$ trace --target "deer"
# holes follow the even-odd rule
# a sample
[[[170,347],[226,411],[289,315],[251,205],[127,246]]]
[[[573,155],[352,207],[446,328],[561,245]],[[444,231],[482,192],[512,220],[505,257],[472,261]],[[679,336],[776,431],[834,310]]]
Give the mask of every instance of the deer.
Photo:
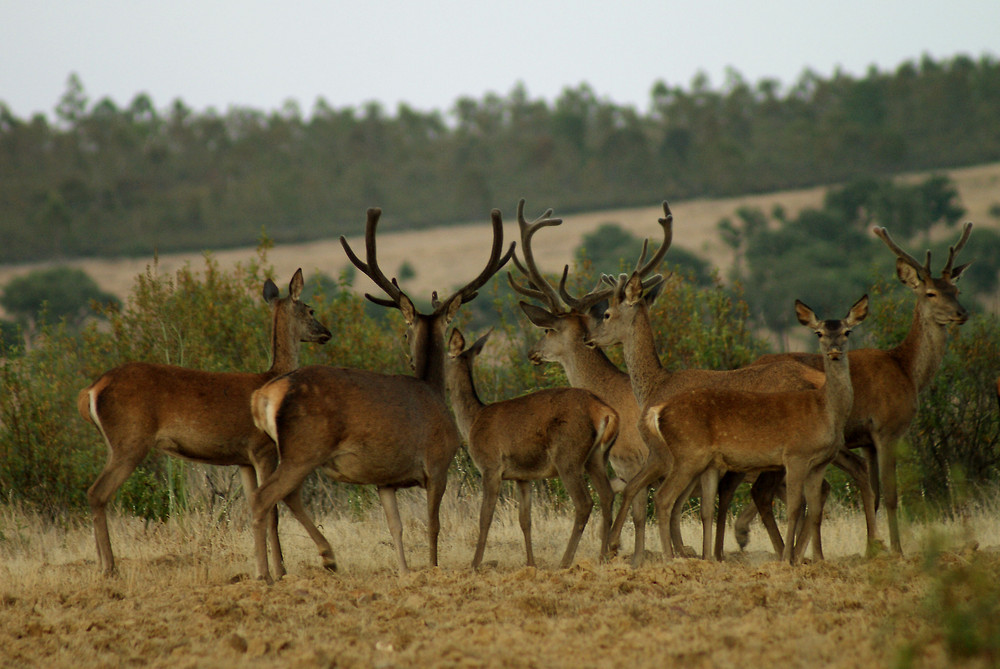
[[[574,505],[575,513],[571,535],[559,567],[570,568],[594,503],[584,481],[587,473],[599,499],[602,517],[600,559],[606,558],[614,495],[607,473],[609,451],[619,434],[618,413],[588,390],[567,387],[543,389],[507,400],[484,404],[477,393],[473,375],[474,361],[481,353],[489,336],[489,331],[468,348],[461,330],[455,329],[450,334],[445,372],[446,384],[459,429],[467,444],[470,456],[482,475],[482,498],[477,544],[471,567],[476,570],[481,564],[502,481],[509,480],[516,482],[520,526],[524,537],[527,566],[535,566],[531,535],[531,481],[559,477]]]
[[[107,576],[117,573],[107,522],[106,506],[113,495],[151,450],[205,464],[238,466],[248,502],[257,486],[276,468],[278,455],[273,440],[255,427],[249,406],[252,392],[272,379],[298,367],[301,342],[327,343],[333,335],[315,317],[313,309],[300,299],[304,284],[301,268],[290,279],[288,296],[281,298],[274,282],[268,278],[263,287],[263,298],[271,307],[271,367],[262,373],[212,372],[147,362],[129,362],[108,371],[78,394],[77,408],[83,419],[93,424],[107,444],[108,460],[87,494],[94,528],[100,570]],[[277,572],[285,573],[277,530],[277,513],[267,518]],[[305,524],[311,524],[297,495],[285,500],[292,513]]]
[[[365,370],[311,365],[277,378],[257,390],[250,401],[255,424],[277,443],[281,458],[278,467],[256,490],[252,503],[257,578],[270,582],[264,521],[278,501],[296,495],[306,476],[318,468],[337,482],[376,485],[394,545],[400,574],[409,573],[402,540],[402,528],[395,490],[416,486],[426,489],[430,565],[438,565],[439,509],[446,485],[449,466],[462,441],[444,396],[445,329],[456,316],[459,306],[475,298],[479,289],[511,258],[514,243],[504,255],[501,211],[492,210],[493,243],[490,257],[481,274],[441,302],[434,292],[430,313],[421,313],[393,279],[387,279],[377,263],[376,230],[382,209],[369,208],[365,229],[366,262],[359,259],[343,236],[340,241],[350,261],[385,293],[386,298],[365,294],[373,303],[400,311],[407,326],[406,336],[413,375],[388,375]],[[324,539],[316,539],[325,567],[337,568],[332,546]]]
[[[651,451],[643,468],[625,487],[626,500],[659,478],[666,478],[654,496],[665,560],[673,559],[666,521],[678,498],[694,478],[717,470],[751,472],[784,469],[788,504],[788,528],[781,560],[798,565],[811,538],[818,534],[822,511],[822,486],[825,470],[843,448],[843,430],[854,398],[846,349],[849,333],[868,316],[868,295],[864,296],[852,306],[844,320],[819,320],[807,305],[797,300],[795,306],[798,321],[818,335],[824,363],[825,383],[821,388],[775,392],[740,391],[716,386],[689,389],[646,405],[641,419],[646,431],[658,438],[647,440]],[[615,301],[634,302],[660,282],[651,280],[645,287],[637,272],[620,278],[603,323],[594,330],[593,338],[599,341],[605,336],[604,324],[617,320]],[[616,551],[625,514],[619,512],[611,531],[610,551]],[[802,533],[796,538],[795,528],[802,514],[803,500],[806,506]]]
[[[512,259],[515,266],[530,282],[530,287],[517,283],[509,271],[506,278],[516,292],[545,304],[545,308],[523,301],[519,302],[520,307],[531,323],[544,331],[543,337],[531,347],[528,353],[530,361],[536,366],[550,361],[561,364],[571,386],[588,390],[615,409],[619,417],[619,433],[609,452],[609,461],[617,477],[610,482],[616,494],[623,489],[626,481],[641,468],[648,451],[638,431],[639,408],[635,400],[628,374],[622,371],[599,349],[584,346],[592,317],[589,312],[599,302],[589,296],[565,303],[556,290],[544,277],[535,262],[531,245],[532,236],[543,227],[562,224],[562,219],[552,218],[551,208],[529,223],[524,216],[525,199],[521,198],[517,208],[523,265],[516,252]],[[645,549],[646,501],[637,497],[632,506],[632,517],[635,528],[635,543],[634,556],[643,556]]]
[[[949,248],[949,255],[939,278],[932,275],[930,250],[922,264],[898,245],[883,226],[872,230],[896,256],[896,274],[899,281],[913,291],[916,301],[911,327],[902,342],[888,350],[867,348],[850,351],[855,402],[845,428],[846,449],[874,449],[875,459],[870,484],[855,476],[864,489],[881,490],[884,496],[891,552],[902,555],[897,512],[896,445],[907,431],[917,412],[920,393],[933,379],[945,354],[949,327],[966,323],[970,314],[958,300],[959,292],[956,282],[970,263],[955,266],[955,261],[969,239],[973,225],[970,221],[964,226],[958,242]],[[751,364],[764,364],[783,359],[791,359],[817,369],[823,362],[816,354],[790,353],[763,356]],[[875,507],[865,504],[870,553],[879,543],[875,535]],[[764,508],[771,507],[768,499]]]
[[[724,371],[714,370],[683,370],[672,372],[662,368],[657,352],[649,312],[652,303],[658,295],[663,277],[653,277],[645,290],[633,290],[628,299],[623,299],[622,287],[628,277],[623,275],[619,280],[605,279],[612,286],[591,292],[591,300],[611,300],[600,323],[590,329],[585,345],[603,348],[621,343],[640,417],[651,404],[668,401],[673,395],[695,388],[711,386],[746,391],[768,392],[813,389],[824,384],[821,370],[813,370],[792,360],[777,360],[775,364]],[[714,552],[711,548],[712,503],[702,503],[703,535],[702,557],[721,559],[723,552],[725,514],[720,512],[720,529],[717,533]],[[703,500],[714,500],[724,471],[717,469],[705,471],[701,479]],[[662,258],[672,241],[672,216],[668,203],[663,202],[665,216],[659,219],[665,237],[653,259]],[[742,476],[736,474],[722,490],[720,510],[726,509]],[[785,550],[773,516],[765,516],[773,546],[779,554]],[[634,273],[642,288],[643,278],[653,270],[655,263],[644,263],[646,247],[645,243]],[[864,470],[864,465],[858,456],[838,454],[835,462],[844,468]],[[648,430],[640,418],[639,430],[647,447],[660,437]],[[679,533],[679,506],[669,517],[672,538]],[[632,503],[635,493],[626,486],[623,503]],[[564,300],[573,299],[565,289],[565,277],[560,283],[560,294]],[[814,552],[821,555],[821,542],[814,543]],[[612,313],[614,326],[609,325],[609,317]],[[564,268],[563,276],[567,276],[568,268]],[[623,518],[620,512],[616,520]]]

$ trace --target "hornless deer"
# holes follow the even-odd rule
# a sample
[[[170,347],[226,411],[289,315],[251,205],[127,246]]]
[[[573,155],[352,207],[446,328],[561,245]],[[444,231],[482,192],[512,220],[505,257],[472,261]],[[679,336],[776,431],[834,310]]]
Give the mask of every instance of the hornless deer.
[[[819,321],[807,306],[796,300],[796,314],[801,324],[813,330],[820,340],[826,378],[823,388],[769,393],[740,391],[715,387],[704,387],[675,394],[666,401],[648,404],[643,413],[643,425],[660,439],[649,440],[650,454],[642,471],[626,486],[626,499],[662,476],[667,478],[654,497],[661,529],[661,541],[666,559],[672,558],[671,544],[666,538],[666,517],[693,478],[716,469],[747,472],[785,468],[788,505],[788,528],[782,559],[796,565],[810,540],[819,530],[823,474],[843,446],[843,431],[853,398],[846,348],[848,333],[868,315],[868,295],[854,304],[845,319]],[[618,292],[627,300],[641,299],[642,280],[635,272],[627,282],[620,278]],[[612,529],[611,551],[616,549],[625,514],[620,513]],[[802,534],[796,539],[794,530],[801,514],[803,497],[808,505]],[[602,336],[598,327],[595,338]]]
[[[531,537],[531,481],[559,477],[575,507],[574,525],[559,567],[567,568],[571,565],[594,502],[587,489],[584,473],[588,473],[600,501],[602,516],[600,557],[606,557],[614,496],[607,475],[608,452],[618,435],[619,421],[617,412],[588,391],[580,388],[552,388],[485,405],[477,394],[473,377],[473,362],[481,352],[490,333],[484,335],[466,350],[466,341],[456,328],[448,339],[449,359],[446,363],[446,383],[459,428],[466,440],[471,458],[481,473],[483,493],[476,550],[472,563],[474,570],[481,564],[502,481],[516,481],[520,525],[524,536],[528,567],[535,565]]]
[[[367,263],[359,260],[344,237],[340,239],[351,262],[376,283],[389,299],[365,296],[376,304],[400,310],[408,327],[406,334],[414,376],[381,374],[363,370],[317,366],[305,367],[271,382],[253,394],[252,407],[255,423],[277,442],[282,460],[272,475],[260,487],[252,500],[257,577],[270,581],[263,520],[278,501],[296,493],[307,475],[318,467],[337,482],[376,485],[396,550],[400,572],[408,572],[402,541],[402,527],[396,500],[396,489],[417,486],[427,489],[430,565],[438,565],[439,506],[446,487],[448,467],[462,440],[445,401],[444,372],[444,333],[461,304],[472,300],[482,286],[510,259],[514,245],[503,255],[502,217],[498,209],[492,212],[493,240],[491,257],[480,275],[442,302],[434,299],[432,313],[421,315],[406,294],[383,274],[377,263],[375,233],[381,209],[368,209],[365,237]],[[317,543],[325,563],[335,565],[332,547],[324,539]]]
[[[845,429],[846,448],[875,448],[878,469],[873,468],[869,488],[882,489],[885,498],[891,549],[895,553],[902,554],[897,515],[896,444],[905,433],[916,414],[920,392],[930,383],[944,357],[949,326],[966,322],[969,314],[958,300],[959,291],[955,284],[969,263],[955,267],[954,262],[970,236],[973,223],[969,222],[964,227],[958,243],[949,249],[949,255],[940,277],[935,278],[930,267],[931,255],[928,250],[924,265],[904,251],[893,241],[883,226],[873,231],[896,255],[896,272],[900,281],[915,293],[916,305],[910,330],[904,340],[893,349],[858,349],[850,353],[855,401]],[[755,364],[784,359],[792,359],[818,369],[823,364],[819,356],[800,353],[763,356]],[[875,542],[875,511],[866,504],[866,518],[869,528],[869,547]],[[864,492],[866,482],[859,479]]]
[[[726,371],[706,370],[684,370],[671,373],[662,367],[656,349],[649,313],[650,304],[656,298],[661,277],[653,277],[644,290],[642,278],[656,266],[651,263],[643,265],[645,247],[634,274],[636,283],[620,281],[611,287],[594,293],[598,298],[611,298],[611,307],[605,312],[603,321],[592,330],[587,344],[605,347],[621,343],[636,399],[642,416],[650,405],[669,401],[672,396],[691,389],[711,386],[752,392],[770,392],[818,388],[825,382],[818,371],[792,361],[777,361],[772,365]],[[714,500],[723,470],[709,469],[702,477],[702,500]],[[712,502],[702,504],[703,534],[703,557],[710,557]],[[661,257],[672,241],[672,217],[668,204],[664,203],[665,217],[658,219],[664,231],[664,240],[656,255]],[[638,427],[647,446],[652,449],[651,441],[659,441],[658,435],[648,430],[641,419]],[[777,553],[785,549],[776,525],[769,525],[769,533]],[[721,559],[724,535],[721,527],[716,537],[714,556]],[[671,537],[678,534],[679,513],[672,513],[670,523]],[[848,461],[847,456],[838,456],[837,462],[845,467],[860,466],[860,460]],[[732,497],[732,488],[727,488],[719,506],[725,510]],[[626,489],[624,503],[632,503],[635,493]],[[564,299],[568,298],[563,281],[559,291]],[[623,516],[620,511],[616,521],[619,533]],[[720,515],[720,525],[724,528],[725,514]],[[630,287],[628,295],[623,295],[625,285]]]
[[[250,409],[250,394],[268,381],[297,367],[300,342],[327,342],[332,334],[313,317],[313,310],[299,299],[303,288],[303,276],[300,268],[289,282],[289,296],[280,299],[278,288],[269,278],[263,286],[263,296],[272,309],[271,367],[264,373],[215,373],[160,364],[131,362],[112,369],[79,393],[77,405],[81,416],[95,425],[108,445],[108,462],[87,493],[93,519],[100,569],[107,575],[116,571],[107,524],[106,504],[151,449],[200,463],[239,466],[244,490],[248,500],[259,483],[274,470],[278,456],[272,439],[255,428]],[[284,572],[275,514],[270,514],[268,527],[272,540],[272,555],[279,573]],[[297,495],[285,500],[292,511],[304,524],[311,524]]]

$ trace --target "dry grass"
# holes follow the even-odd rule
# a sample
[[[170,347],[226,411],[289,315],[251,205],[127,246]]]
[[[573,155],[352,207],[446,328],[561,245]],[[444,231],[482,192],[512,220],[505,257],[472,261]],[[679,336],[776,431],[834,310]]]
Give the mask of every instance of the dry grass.
[[[414,573],[402,578],[395,574],[393,552],[380,508],[371,509],[359,519],[325,517],[321,525],[337,551],[341,572],[332,575],[320,569],[314,547],[293,519],[282,519],[288,576],[271,588],[251,579],[251,536],[244,522],[224,523],[198,512],[147,528],[140,520],[113,518],[112,535],[121,570],[120,578],[104,579],[97,574],[90,523],[76,522],[61,527],[5,506],[0,521],[0,666],[231,666],[531,666],[759,666],[780,661],[782,666],[886,666],[909,641],[920,641],[922,666],[946,666],[942,645],[921,611],[930,580],[919,556],[921,547],[938,540],[950,550],[946,560],[964,564],[972,554],[969,542],[979,541],[979,554],[997,567],[1000,536],[996,508],[974,510],[958,522],[906,526],[902,539],[913,557],[862,559],[863,517],[838,509],[823,523],[827,561],[793,568],[772,560],[764,532],[754,531],[747,553],[731,552],[723,564],[683,558],[665,566],[653,556],[642,569],[632,570],[625,555],[606,565],[597,561],[598,536],[593,523],[586,533],[573,569],[555,569],[569,532],[570,515],[550,508],[536,510],[534,530],[539,569],[525,568],[521,536],[513,504],[500,506],[485,556],[492,566],[475,574],[468,567],[475,541],[478,500],[448,497],[443,514],[441,567],[427,569],[422,493],[404,494],[405,538]],[[691,518],[683,528],[689,543],[695,543],[699,529]],[[653,529],[649,544],[659,545]]]

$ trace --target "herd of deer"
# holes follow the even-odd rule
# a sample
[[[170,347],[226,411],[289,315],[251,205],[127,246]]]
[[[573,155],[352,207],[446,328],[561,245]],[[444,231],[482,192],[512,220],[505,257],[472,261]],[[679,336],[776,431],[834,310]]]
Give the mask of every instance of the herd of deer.
[[[531,536],[531,481],[559,476],[576,509],[572,533],[560,565],[570,566],[593,505],[584,476],[589,476],[601,508],[601,558],[615,554],[629,512],[635,526],[634,565],[645,555],[646,489],[652,485],[664,557],[682,549],[679,509],[691,493],[702,496],[703,557],[721,559],[727,511],[737,486],[749,475],[754,503],[737,519],[737,540],[745,546],[748,522],[759,512],[776,552],[795,565],[812,540],[814,554],[821,559],[820,520],[827,487],[823,474],[831,462],[854,478],[862,495],[870,550],[879,544],[875,508],[884,497],[892,551],[900,553],[894,447],[914,418],[921,389],[928,384],[943,359],[948,328],[969,318],[954,284],[966,266],[953,263],[970,236],[972,223],[966,224],[939,277],[932,275],[929,251],[923,264],[899,248],[882,227],[874,232],[895,253],[897,277],[915,293],[916,306],[909,334],[896,348],[847,350],[848,335],[868,314],[868,296],[861,297],[841,320],[821,320],[802,302],[794,304],[798,321],[817,335],[821,353],[768,355],[741,369],[668,371],[660,365],[649,314],[664,279],[655,273],[672,241],[672,214],[664,202],[663,241],[648,262],[645,243],[634,273],[604,278],[589,294],[575,298],[567,289],[568,266],[556,287],[538,269],[530,246],[537,230],[562,223],[548,211],[532,222],[525,221],[523,199],[517,209],[523,262],[514,255],[515,243],[504,253],[502,217],[492,211],[492,255],[479,275],[443,301],[434,293],[430,313],[423,313],[378,266],[375,240],[380,209],[367,210],[365,262],[340,238],[349,260],[379,287],[386,297],[365,296],[376,304],[401,310],[413,376],[320,366],[297,367],[300,342],[327,342],[332,336],[300,298],[303,286],[301,269],[292,277],[286,298],[269,279],[262,292],[272,311],[272,366],[264,373],[215,373],[137,362],[116,367],[79,393],[79,413],[95,425],[109,447],[107,464],[88,492],[101,571],[116,572],[105,511],[109,499],[152,448],[199,463],[239,466],[251,508],[257,577],[271,582],[268,547],[276,578],[285,574],[278,534],[276,504],[282,500],[317,545],[325,568],[336,570],[334,550],[306,512],[300,495],[304,479],[318,468],[338,482],[376,485],[402,572],[408,571],[395,490],[418,485],[426,490],[430,565],[438,565],[439,510],[451,461],[464,440],[481,475],[483,496],[473,568],[481,563],[502,480],[514,480],[528,564],[534,564]],[[475,392],[473,365],[489,334],[467,347],[461,331],[446,332],[458,309],[512,258],[523,279],[507,275],[513,290],[539,303],[519,302],[525,316],[545,333],[529,353],[532,363],[561,363],[571,387],[544,390],[486,405]],[[774,496],[784,491],[788,526],[783,542],[770,507]],[[621,371],[601,350],[621,344],[628,372]],[[712,527],[715,495],[719,496],[718,526],[713,546]],[[612,523],[614,492],[623,492],[622,504]]]

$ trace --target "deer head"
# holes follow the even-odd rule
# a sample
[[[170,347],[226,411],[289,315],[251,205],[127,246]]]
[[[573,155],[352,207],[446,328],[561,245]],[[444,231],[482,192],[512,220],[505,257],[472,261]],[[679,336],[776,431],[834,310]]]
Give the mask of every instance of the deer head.
[[[367,262],[363,262],[353,251],[343,235],[340,240],[350,261],[382,289],[389,299],[376,297],[366,293],[365,297],[376,304],[400,310],[407,325],[406,337],[409,349],[411,366],[418,377],[426,379],[432,375],[439,382],[444,333],[447,326],[454,318],[460,306],[476,297],[479,289],[506,264],[514,253],[515,243],[511,243],[509,250],[503,254],[503,225],[501,212],[495,208],[491,213],[493,240],[490,258],[480,274],[444,300],[439,300],[436,291],[432,296],[432,312],[425,314],[420,313],[409,298],[399,287],[396,279],[388,279],[377,265],[376,229],[381,213],[381,208],[370,208],[367,212],[365,239]]]
[[[964,227],[958,243],[949,249],[949,255],[940,277],[934,277],[931,268],[931,252],[927,250],[925,262],[922,264],[899,247],[892,239],[884,227],[874,227],[874,233],[897,255],[896,272],[900,281],[914,291],[917,298],[917,311],[924,322],[945,326],[952,323],[963,324],[968,318],[968,312],[958,300],[959,290],[955,284],[962,273],[971,263],[954,266],[954,262],[970,236],[973,224],[969,221]]]

